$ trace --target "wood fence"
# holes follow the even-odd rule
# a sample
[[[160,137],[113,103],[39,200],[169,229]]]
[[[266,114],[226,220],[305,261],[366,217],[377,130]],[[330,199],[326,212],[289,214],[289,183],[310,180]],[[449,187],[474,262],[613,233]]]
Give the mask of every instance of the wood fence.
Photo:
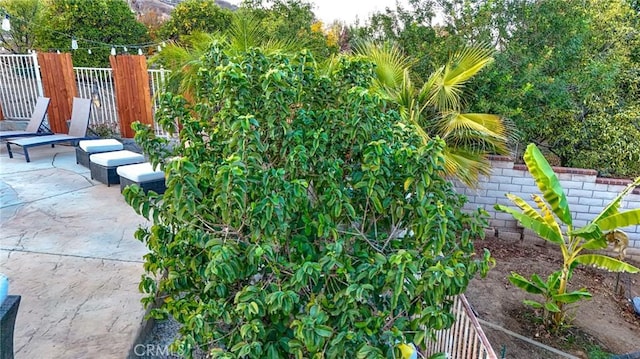
[[[45,96],[51,99],[50,105],[48,111],[49,127],[55,133],[68,133],[67,120],[71,119],[71,113],[73,98],[78,96],[71,56],[69,53],[55,54],[57,53],[39,53],[38,58]]]
[[[131,124],[136,121],[153,126],[152,105],[150,96],[149,77],[145,57],[138,55],[121,55],[119,56],[110,56],[109,60],[114,74],[115,91],[118,104],[118,112],[120,124],[120,128],[123,137],[130,138],[134,136],[134,132],[131,127]]]

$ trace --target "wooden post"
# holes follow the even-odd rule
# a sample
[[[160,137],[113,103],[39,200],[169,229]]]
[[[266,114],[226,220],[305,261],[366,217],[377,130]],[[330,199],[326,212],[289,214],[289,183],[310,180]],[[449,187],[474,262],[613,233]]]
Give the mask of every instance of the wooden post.
[[[50,128],[54,133],[68,133],[68,127],[67,122],[71,117],[73,98],[78,96],[78,92],[70,53],[64,53],[60,54],[52,53],[38,53],[38,61],[40,65],[45,96],[51,99],[48,111],[48,116]]]
[[[117,109],[120,123],[120,127],[121,133],[124,138],[133,138],[135,134],[130,125],[136,121],[149,125],[153,125],[152,106],[148,71],[145,57],[137,55],[120,55],[109,57],[110,63],[113,70]]]
[[[4,120],[5,119],[3,114],[1,102],[0,105],[0,121]]]

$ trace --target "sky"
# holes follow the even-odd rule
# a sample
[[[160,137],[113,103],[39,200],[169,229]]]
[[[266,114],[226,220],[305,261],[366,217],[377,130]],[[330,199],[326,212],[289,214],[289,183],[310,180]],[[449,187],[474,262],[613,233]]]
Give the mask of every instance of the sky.
[[[387,7],[395,9],[396,5],[396,0],[310,0],[315,6],[313,10],[317,17],[325,24],[330,24],[335,20],[339,20],[351,24],[355,21],[356,17],[360,20],[360,24],[367,20],[372,13],[382,11]],[[226,0],[232,3],[239,4],[241,0]],[[400,4],[406,4],[406,0],[400,0]]]
[[[353,23],[357,17],[361,24],[366,20],[375,12],[382,12],[387,7],[394,9],[396,8],[396,0],[314,0],[315,5],[314,12],[318,18],[326,24],[333,22],[333,20],[338,20],[343,21],[349,24]],[[400,1],[403,5],[406,2]]]

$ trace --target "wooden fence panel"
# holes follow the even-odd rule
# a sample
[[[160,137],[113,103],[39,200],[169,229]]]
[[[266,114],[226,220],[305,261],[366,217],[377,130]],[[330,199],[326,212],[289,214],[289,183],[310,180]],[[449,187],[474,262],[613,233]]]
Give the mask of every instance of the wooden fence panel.
[[[148,71],[145,57],[137,55],[120,55],[109,57],[110,63],[113,70],[115,87],[116,99],[121,133],[124,138],[130,138],[134,137],[134,132],[131,128],[131,124],[136,121],[153,126],[152,105]]]
[[[74,70],[70,53],[64,53],[60,54],[52,53],[38,53],[38,59],[40,66],[44,92],[45,96],[51,99],[48,111],[48,116],[50,129],[55,133],[68,133],[67,120],[71,119],[71,113],[73,98],[78,96]]]

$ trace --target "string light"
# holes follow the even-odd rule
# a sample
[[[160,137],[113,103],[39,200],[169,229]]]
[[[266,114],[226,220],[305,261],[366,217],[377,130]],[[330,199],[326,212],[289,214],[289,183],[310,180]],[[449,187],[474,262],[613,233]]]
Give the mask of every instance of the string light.
[[[163,48],[167,46],[166,41],[162,40],[163,41],[134,44],[112,44],[99,41],[81,38],[57,31],[51,31],[52,33],[71,38],[71,50],[77,50],[79,49],[86,50],[88,54],[92,54],[92,49],[101,48],[111,48],[110,54],[115,56],[117,53],[116,48],[121,47],[124,53],[128,53],[128,48],[138,49],[137,53],[140,55],[144,55],[146,51],[143,50],[146,49],[156,48],[157,52],[161,52]],[[11,31],[10,16],[8,12],[4,11],[0,15],[2,18],[1,26],[0,28],[5,31]],[[51,48],[50,52],[55,50],[58,54],[61,51],[65,51],[65,49],[59,49]],[[90,45],[86,47],[80,47],[80,42],[88,43]],[[31,49],[27,51],[31,54]]]
[[[2,30],[6,31],[10,31],[11,29],[10,18],[9,14],[5,14],[4,18],[3,18],[1,26]]]

